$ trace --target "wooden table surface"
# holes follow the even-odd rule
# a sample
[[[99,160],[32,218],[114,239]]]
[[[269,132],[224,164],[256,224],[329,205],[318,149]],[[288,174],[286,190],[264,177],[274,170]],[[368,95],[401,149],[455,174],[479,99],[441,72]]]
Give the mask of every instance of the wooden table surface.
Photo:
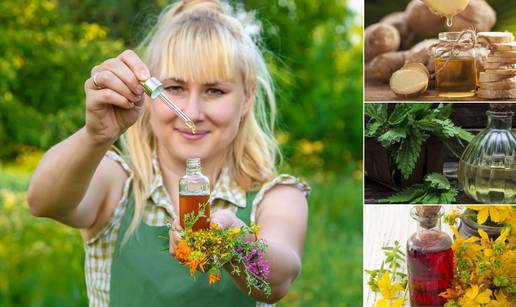
[[[363,269],[375,269],[379,268],[384,257],[382,247],[387,245],[392,246],[396,240],[399,241],[404,253],[407,240],[413,233],[417,231],[417,224],[410,216],[411,205],[366,205],[364,208],[364,224]],[[370,290],[367,284],[369,277],[367,273],[364,273],[363,282],[363,305],[368,307],[373,306],[377,298],[376,294]],[[452,232],[448,225],[442,223],[442,230],[452,236]],[[445,206],[445,213],[451,212],[453,206]],[[404,306],[409,306],[408,301]],[[382,296],[378,294],[378,299]]]
[[[364,100],[367,101],[457,101],[470,102],[474,101],[485,102],[485,99],[481,99],[475,96],[474,97],[460,98],[449,98],[437,97],[434,90],[429,90],[424,94],[415,98],[405,99],[395,95],[390,89],[387,84],[372,82],[365,82]],[[502,100],[510,102],[516,100]]]

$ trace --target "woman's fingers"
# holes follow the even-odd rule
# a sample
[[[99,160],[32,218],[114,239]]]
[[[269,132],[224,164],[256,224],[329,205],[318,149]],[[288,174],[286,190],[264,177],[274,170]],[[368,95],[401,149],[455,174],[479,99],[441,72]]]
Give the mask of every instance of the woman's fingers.
[[[173,227],[170,229],[169,234],[169,251],[172,256],[175,256],[175,250],[181,238],[176,230],[177,229],[182,229],[179,222],[178,218],[174,220]]]
[[[140,82],[145,81],[150,78],[150,73],[147,67],[134,51],[130,50],[126,50],[120,54],[118,58],[127,65],[136,76]]]
[[[130,101],[125,97],[113,90],[108,88],[101,89],[94,91],[91,95],[92,100],[94,103],[90,106],[94,111],[97,107],[101,107],[106,104],[110,104],[124,109],[131,109],[135,107],[134,103]],[[93,82],[92,80],[87,82]]]
[[[109,89],[113,90],[121,95],[125,97],[132,102],[137,102],[141,100],[141,95],[135,94],[120,77],[122,74],[122,72],[115,72],[108,70],[103,71],[95,72],[92,77],[93,83],[97,90],[102,89]],[[123,76],[122,78],[128,78],[127,76]]]
[[[216,224],[217,224],[223,229],[235,228],[239,228],[245,225],[241,220],[237,218],[234,212],[228,209],[223,209],[217,211],[211,215],[210,222]]]

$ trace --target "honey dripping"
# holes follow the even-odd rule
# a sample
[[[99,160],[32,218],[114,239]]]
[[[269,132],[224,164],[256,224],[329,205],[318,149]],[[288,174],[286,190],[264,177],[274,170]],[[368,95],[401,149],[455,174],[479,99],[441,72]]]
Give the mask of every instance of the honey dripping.
[[[453,24],[453,17],[451,16],[447,16],[446,19],[446,23],[448,28],[451,28]]]

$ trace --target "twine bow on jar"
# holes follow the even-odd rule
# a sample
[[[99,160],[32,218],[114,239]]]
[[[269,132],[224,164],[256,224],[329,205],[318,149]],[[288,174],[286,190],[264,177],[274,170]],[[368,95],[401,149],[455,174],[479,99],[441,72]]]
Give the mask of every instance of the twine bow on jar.
[[[458,33],[457,38],[452,40],[441,40],[437,43],[429,47],[429,51],[431,56],[435,58],[441,58],[446,60],[444,64],[430,76],[433,78],[443,70],[451,59],[458,56],[462,53],[475,48],[477,43],[477,33],[473,30],[469,29]]]

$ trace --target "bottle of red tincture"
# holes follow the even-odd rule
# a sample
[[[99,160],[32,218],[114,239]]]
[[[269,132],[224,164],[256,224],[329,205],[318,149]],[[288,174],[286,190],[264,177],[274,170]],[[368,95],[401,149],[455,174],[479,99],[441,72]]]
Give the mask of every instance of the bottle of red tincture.
[[[418,223],[418,230],[410,238],[407,243],[407,259],[409,283],[410,297],[411,306],[442,306],[446,303],[446,299],[438,295],[451,286],[453,275],[453,252],[451,248],[452,240],[447,234],[441,231],[441,225],[440,220],[444,213],[444,209],[440,206],[417,206],[412,208],[411,215]]]

